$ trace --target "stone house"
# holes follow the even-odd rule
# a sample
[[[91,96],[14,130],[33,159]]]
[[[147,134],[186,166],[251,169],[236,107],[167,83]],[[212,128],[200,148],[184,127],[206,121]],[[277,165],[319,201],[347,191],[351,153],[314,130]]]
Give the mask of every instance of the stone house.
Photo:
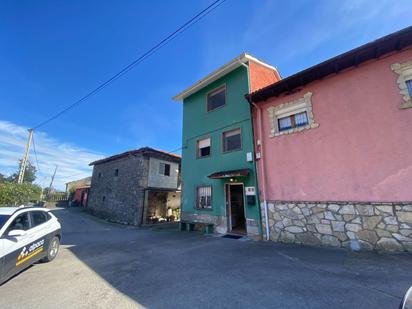
[[[182,214],[182,228],[193,229],[205,229],[209,232],[214,231],[220,233],[234,233],[259,238],[261,234],[259,202],[259,196],[255,194],[257,185],[257,181],[253,153],[253,138],[250,106],[243,95],[276,81],[280,78],[275,68],[248,54],[243,53],[175,96],[174,100],[183,101],[183,124],[182,177],[183,181]]]
[[[346,247],[354,249],[412,251],[412,80],[412,26],[359,47],[281,80],[246,96],[252,106],[256,159],[264,236],[275,241]]]
[[[116,222],[134,225],[178,220],[180,212],[180,156],[151,148],[145,147],[137,150],[129,151],[90,163],[93,168],[93,172],[87,209],[94,215]]]
[[[90,186],[92,177],[90,176],[91,177],[87,177],[73,181],[66,183],[66,192],[68,198],[69,196],[69,195],[74,193],[77,188]]]

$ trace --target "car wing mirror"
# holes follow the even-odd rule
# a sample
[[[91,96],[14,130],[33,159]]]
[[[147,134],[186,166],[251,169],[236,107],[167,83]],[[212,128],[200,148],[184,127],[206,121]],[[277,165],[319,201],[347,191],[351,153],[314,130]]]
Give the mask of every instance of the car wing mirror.
[[[15,237],[24,236],[26,233],[26,231],[17,229],[13,230],[11,230],[8,234],[9,237]]]
[[[399,307],[401,309],[412,309],[412,287],[410,287],[406,293]]]

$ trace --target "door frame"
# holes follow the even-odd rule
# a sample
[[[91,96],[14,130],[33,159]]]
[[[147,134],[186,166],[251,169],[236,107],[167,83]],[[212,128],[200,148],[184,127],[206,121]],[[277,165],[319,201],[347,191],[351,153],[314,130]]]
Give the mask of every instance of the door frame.
[[[244,187],[245,187],[244,183],[240,182],[226,182],[224,185],[225,205],[227,221],[227,231],[228,233],[232,233],[232,215],[231,211],[230,194],[230,186],[233,185],[241,185],[242,187],[243,201],[243,205],[245,225],[245,232],[247,235],[247,230],[246,209],[245,204],[246,206],[245,193]]]

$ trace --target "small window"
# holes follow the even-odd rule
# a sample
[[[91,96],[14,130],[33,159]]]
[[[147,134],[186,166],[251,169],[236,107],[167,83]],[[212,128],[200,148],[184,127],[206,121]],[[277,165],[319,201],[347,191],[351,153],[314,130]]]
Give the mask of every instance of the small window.
[[[225,105],[226,99],[226,88],[227,87],[223,86],[211,92],[207,95],[207,111],[211,111],[224,105]]]
[[[25,231],[30,229],[30,224],[29,219],[28,212],[24,212],[26,213],[21,214],[14,219],[14,220],[9,226],[7,230],[7,233],[13,230],[23,230]]]
[[[211,199],[211,195],[212,187],[210,186],[202,186],[197,188],[197,208],[204,209],[210,209],[212,208]]]
[[[283,131],[307,125],[309,123],[308,122],[307,111],[281,118],[278,119],[279,131]]]
[[[159,165],[159,174],[162,175],[166,176],[170,176],[170,164],[162,163],[162,161]]]
[[[412,97],[412,78],[411,80],[407,80],[406,83],[408,91],[410,97]]]
[[[98,175],[98,179],[100,179],[102,175],[99,171]]]
[[[204,138],[206,139],[199,140],[197,143],[197,157],[200,158],[206,157],[210,156],[211,150],[211,139],[209,138]]]
[[[289,134],[298,132],[309,129],[317,128],[319,124],[315,122],[313,113],[311,100],[312,96],[312,92],[308,92],[303,95],[304,96],[292,101],[283,103],[276,106],[272,106],[267,109],[269,116],[271,129],[271,133],[270,137],[276,137],[285,134]]]
[[[223,151],[226,152],[232,151],[239,150],[242,148],[241,134],[241,130],[240,129],[236,129],[234,130],[228,131],[223,133]]]
[[[46,213],[42,211],[33,211],[32,213],[31,211],[32,225],[34,227],[40,225],[48,221],[49,218],[48,217]]]
[[[103,203],[105,200],[105,196],[103,196],[102,199]]]
[[[117,177],[119,174],[119,170],[117,169],[115,169],[115,176]]]

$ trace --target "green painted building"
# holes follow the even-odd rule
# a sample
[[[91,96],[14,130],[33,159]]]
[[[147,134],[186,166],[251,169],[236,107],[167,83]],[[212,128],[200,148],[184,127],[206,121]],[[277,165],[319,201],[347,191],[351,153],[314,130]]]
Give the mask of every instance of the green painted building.
[[[245,94],[278,80],[279,76],[275,68],[247,54],[241,55],[174,97],[175,100],[183,101],[182,182],[182,208],[181,221],[187,223],[195,223],[198,227],[214,225],[214,232],[242,234],[257,237],[261,235],[259,196],[257,188],[257,181],[252,124],[250,106],[245,98]]]

